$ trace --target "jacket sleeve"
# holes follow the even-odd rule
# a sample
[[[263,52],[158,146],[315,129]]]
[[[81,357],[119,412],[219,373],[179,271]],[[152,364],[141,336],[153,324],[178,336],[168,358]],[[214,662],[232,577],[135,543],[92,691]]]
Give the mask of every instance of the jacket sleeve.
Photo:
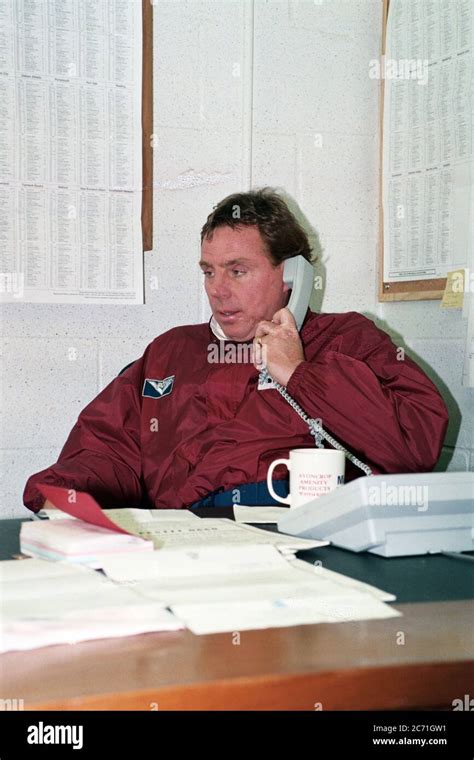
[[[375,473],[417,472],[430,471],[438,460],[448,422],[446,405],[435,386],[415,362],[398,350],[387,334],[377,328],[372,322],[361,315],[354,314],[353,328],[346,334],[340,335],[316,356],[313,361],[304,361],[295,370],[288,383],[287,390],[311,417],[321,419],[324,428],[349,450],[371,466]]]
[[[27,482],[23,497],[24,505],[36,513],[44,503],[44,498],[35,487],[38,482],[89,492],[103,507],[138,506],[142,495],[140,441],[140,395],[143,361],[143,356],[112,382],[82,411],[63,448],[56,464],[31,476]]]

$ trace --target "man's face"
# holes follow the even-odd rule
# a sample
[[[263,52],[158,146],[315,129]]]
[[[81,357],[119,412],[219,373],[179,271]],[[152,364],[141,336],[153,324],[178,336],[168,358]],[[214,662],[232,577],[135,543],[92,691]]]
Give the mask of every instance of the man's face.
[[[271,320],[274,314],[287,303],[288,287],[282,282],[283,263],[275,267],[272,263],[257,226],[241,226],[233,229],[226,226],[215,229],[211,240],[205,239],[202,244],[200,265],[203,271],[205,280],[205,288],[214,317],[228,338],[237,341],[248,341],[254,337],[257,324],[262,320]]]

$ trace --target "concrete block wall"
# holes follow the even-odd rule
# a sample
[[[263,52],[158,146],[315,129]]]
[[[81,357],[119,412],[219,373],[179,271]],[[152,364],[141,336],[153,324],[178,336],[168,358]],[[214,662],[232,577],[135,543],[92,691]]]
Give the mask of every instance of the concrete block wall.
[[[458,313],[441,312],[438,302],[379,305],[375,294],[378,229],[378,83],[368,77],[368,61],[380,54],[381,0],[162,0],[154,5],[154,249],[145,255],[146,304],[142,306],[7,304],[2,306],[2,433],[0,443],[3,479],[0,491],[0,517],[26,514],[20,497],[28,475],[54,462],[80,410],[129,362],[138,357],[154,337],[174,325],[201,322],[209,316],[198,265],[200,228],[214,205],[228,193],[253,186],[272,185],[285,189],[311,228],[316,249],[321,251],[319,269],[323,277],[323,289],[315,294],[313,308],[329,311],[359,310],[377,321],[416,357],[437,381],[450,405],[453,417],[441,465],[459,469],[474,468],[472,429],[472,391],[460,387],[464,325]]]

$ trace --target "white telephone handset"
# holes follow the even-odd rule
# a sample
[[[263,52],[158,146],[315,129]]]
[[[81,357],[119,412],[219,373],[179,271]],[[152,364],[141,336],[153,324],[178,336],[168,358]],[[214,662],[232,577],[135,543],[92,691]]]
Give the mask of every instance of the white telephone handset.
[[[291,289],[291,295],[287,307],[293,315],[298,332],[300,332],[308,307],[313,285],[313,268],[310,262],[301,255],[287,259],[284,263],[283,280]],[[326,440],[333,448],[344,452],[345,456],[355,465],[368,475],[372,474],[370,467],[352,454],[339,442],[323,429],[320,420],[310,418],[288,392],[285,387],[271,379],[267,370],[264,366],[260,373],[259,388],[264,386],[270,379],[274,387],[281,394],[294,410],[307,424],[311,433],[314,437],[316,447],[323,448],[322,438]]]
[[[291,312],[295,320],[298,332],[300,331],[308,308],[313,286],[314,273],[311,263],[301,255],[294,257],[284,261],[283,281],[291,288],[291,295],[287,307]]]

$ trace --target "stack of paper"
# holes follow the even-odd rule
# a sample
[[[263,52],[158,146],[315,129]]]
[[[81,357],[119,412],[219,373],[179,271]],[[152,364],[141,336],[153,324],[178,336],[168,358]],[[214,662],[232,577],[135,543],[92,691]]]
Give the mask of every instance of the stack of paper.
[[[101,567],[97,556],[115,553],[153,551],[153,542],[126,533],[99,527],[76,519],[63,519],[65,520],[23,522],[20,531],[20,547],[21,553],[30,556],[54,561],[65,560],[77,563],[83,563],[96,568]]]
[[[215,518],[202,520],[187,510],[147,510],[128,508],[101,510],[99,506],[95,505],[97,512],[88,511],[87,516],[89,520],[92,515],[96,525],[99,525],[99,519],[108,519],[117,529],[152,542],[155,549],[196,546],[246,545],[267,544],[276,546],[282,553],[291,555],[300,550],[315,548],[329,544],[327,541],[313,540],[273,533],[223,518]],[[255,510],[254,517],[257,522],[275,522],[278,515],[273,510],[278,508],[269,508],[239,507],[239,520],[253,522],[251,511]],[[71,520],[73,514],[68,515],[60,510],[48,510],[44,512],[55,524],[61,516]],[[79,516],[82,494],[78,493],[75,512]],[[272,515],[265,515],[264,509],[272,510]],[[47,526],[50,521],[36,521]]]
[[[1,604],[0,633],[0,652],[30,649],[49,645],[94,639],[125,636],[154,631],[176,630],[184,627],[182,623],[158,601],[149,599],[124,586],[119,586],[94,570],[61,562],[50,562],[37,559],[29,559],[22,561],[15,560],[0,562]]]
[[[97,558],[99,553],[105,555],[116,552],[153,551],[153,543],[135,535],[111,521],[93,498],[87,493],[40,483],[37,489],[58,508],[57,510],[65,519],[39,520],[23,523],[20,532],[20,546],[22,554],[55,561],[64,560],[86,564],[95,568],[101,568]]]
[[[164,549],[151,555],[130,557],[126,563],[118,556],[104,559],[103,568],[108,577],[122,583],[128,582],[137,593],[165,604],[196,634],[243,630],[324,622],[337,622],[399,616],[398,612],[384,603],[396,598],[376,588],[322,568],[282,555],[273,545],[229,546],[196,547],[187,549]]]

